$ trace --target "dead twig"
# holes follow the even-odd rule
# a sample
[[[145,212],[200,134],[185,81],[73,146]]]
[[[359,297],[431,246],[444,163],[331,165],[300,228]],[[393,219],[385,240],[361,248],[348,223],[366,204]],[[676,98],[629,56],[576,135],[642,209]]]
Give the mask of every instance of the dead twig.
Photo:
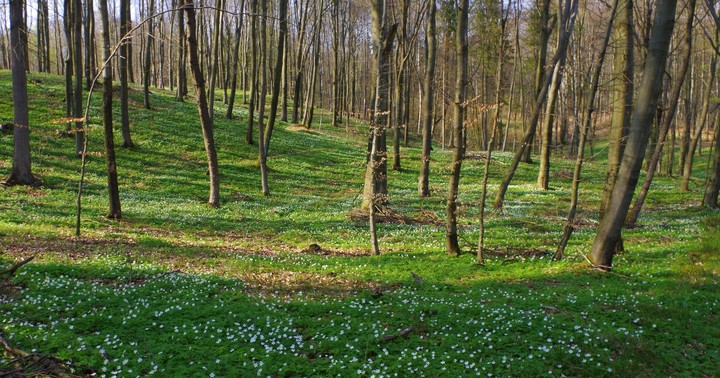
[[[382,337],[383,340],[387,342],[387,341],[391,341],[400,337],[405,337],[411,332],[414,330],[414,326],[409,326],[397,334],[386,335]]]
[[[7,275],[6,279],[12,277],[19,268],[33,260],[35,256],[30,256],[24,260],[15,264],[7,270],[0,272],[0,276],[2,276]]]

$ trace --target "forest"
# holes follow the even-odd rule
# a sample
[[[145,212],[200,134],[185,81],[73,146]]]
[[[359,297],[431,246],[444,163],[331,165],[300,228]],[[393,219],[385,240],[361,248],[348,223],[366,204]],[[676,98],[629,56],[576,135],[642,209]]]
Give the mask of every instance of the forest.
[[[716,77],[720,45],[720,3],[712,0],[194,0],[8,0],[0,10],[0,376],[198,376],[223,377],[368,376],[716,376],[720,370],[720,272],[720,84]]]

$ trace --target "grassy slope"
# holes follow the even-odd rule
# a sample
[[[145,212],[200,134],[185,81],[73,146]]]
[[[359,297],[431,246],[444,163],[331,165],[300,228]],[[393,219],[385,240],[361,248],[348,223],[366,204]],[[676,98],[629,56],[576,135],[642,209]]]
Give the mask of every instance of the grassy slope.
[[[33,74],[30,86],[34,171],[46,184],[41,188],[0,188],[0,229],[3,263],[34,253],[37,261],[23,268],[15,280],[24,289],[1,298],[0,307],[3,335],[22,349],[55,355],[99,370],[104,375],[134,376],[139,374],[232,376],[365,375],[415,374],[429,376],[488,375],[713,375],[720,367],[720,334],[717,327],[719,235],[717,214],[692,205],[699,202],[699,179],[691,193],[678,193],[676,180],[658,176],[641,218],[642,227],[624,232],[628,252],[616,258],[616,274],[600,274],[587,269],[583,257],[594,235],[595,216],[603,174],[602,148],[586,167],[580,215],[586,225],[574,234],[565,262],[551,262],[545,253],[556,246],[569,200],[571,161],[554,161],[551,192],[534,190],[536,165],[522,165],[509,192],[504,213],[488,215],[487,245],[494,249],[486,267],[473,266],[474,256],[449,257],[444,254],[442,221],[449,154],[436,149],[430,199],[418,199],[415,193],[419,149],[405,149],[404,171],[389,173],[392,208],[422,222],[380,225],[382,256],[369,256],[366,225],[348,219],[348,213],[359,201],[363,170],[363,129],[347,138],[343,129],[302,132],[286,130],[284,125],[274,134],[269,157],[271,197],[261,197],[255,147],[243,144],[244,122],[224,120],[218,103],[216,135],[220,161],[222,208],[215,210],[205,205],[208,188],[200,130],[194,104],[175,102],[167,92],[158,91],[152,95],[153,110],[141,110],[141,92],[131,92],[134,150],[117,150],[124,220],[117,222],[106,220],[100,116],[96,107],[92,111],[89,165],[83,212],[83,238],[72,240],[79,162],[73,155],[73,140],[58,136],[64,107],[62,78]],[[467,160],[461,185],[463,240],[468,252],[475,246],[481,160]],[[10,121],[12,112],[9,71],[0,71],[0,121]],[[9,172],[12,149],[10,136],[0,136],[0,172]],[[498,153],[491,177],[492,191],[511,155]],[[384,342],[382,337],[410,327],[407,337]],[[305,252],[310,243],[320,243],[324,253]],[[412,270],[428,282],[416,285],[410,276]],[[247,110],[242,106],[238,117],[244,121]]]

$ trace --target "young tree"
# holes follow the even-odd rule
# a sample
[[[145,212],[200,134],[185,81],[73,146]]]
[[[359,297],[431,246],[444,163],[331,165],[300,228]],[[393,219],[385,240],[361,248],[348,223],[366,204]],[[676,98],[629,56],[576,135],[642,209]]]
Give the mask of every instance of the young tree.
[[[446,206],[446,251],[452,255],[460,255],[461,251],[458,241],[457,218],[458,203],[457,199],[461,168],[465,152],[464,114],[466,109],[466,90],[468,74],[468,41],[467,37],[468,27],[469,0],[461,0],[457,5],[456,56],[456,66],[455,95],[453,109],[453,128],[454,150]]]
[[[195,84],[198,101],[198,110],[200,118],[204,144],[208,161],[208,172],[210,180],[210,191],[208,203],[211,207],[219,207],[219,181],[218,162],[213,133],[212,121],[210,117],[206,94],[205,81],[203,74],[200,68],[200,63],[198,51],[197,29],[196,14],[195,7],[192,0],[185,0],[183,7],[187,20],[187,38],[190,68]]]
[[[418,190],[421,197],[430,197],[429,179],[430,153],[432,149],[432,132],[434,119],[433,115],[434,101],[434,86],[436,55],[436,5],[434,0],[430,0],[428,11],[428,20],[425,45],[426,49],[426,65],[423,86],[425,95],[422,102],[422,145],[421,166],[418,181]]]
[[[648,52],[645,62],[637,99],[631,119],[631,126],[622,161],[605,216],[598,226],[598,230],[591,249],[591,260],[594,266],[606,270],[612,269],[612,262],[615,251],[637,182],[647,146],[651,123],[662,87],[662,80],[668,55],[669,45],[674,26],[677,0],[658,0],[656,5],[655,16]]]
[[[73,97],[73,115],[75,123],[75,149],[76,155],[81,156],[83,149],[84,142],[83,119],[82,121],[83,113],[82,105],[83,103],[83,75],[82,52],[82,7],[81,0],[72,0],[72,42],[73,46],[72,50],[74,74]]]
[[[103,60],[105,64],[103,75],[103,114],[104,140],[106,161],[109,198],[109,206],[107,217],[113,219],[121,219],[121,205],[119,195],[117,169],[114,144],[112,106],[112,94],[113,90],[112,79],[112,66],[110,62],[111,57],[110,46],[110,30],[108,13],[107,0],[98,0],[100,13],[102,24],[102,38]]]
[[[39,183],[32,174],[31,169],[30,135],[26,68],[26,61],[27,29],[23,15],[24,5],[24,0],[10,0],[9,4],[10,18],[11,61],[13,96],[13,119],[14,149],[12,169],[10,174],[4,181],[4,185],[35,185]]]
[[[177,44],[178,48],[177,55],[177,70],[176,99],[179,101],[184,101],[185,96],[187,95],[186,54],[186,42],[185,27],[184,12],[181,11],[177,13],[178,37]],[[175,0],[175,4],[179,7],[183,6],[183,0]],[[121,59],[120,65],[122,67],[123,63]],[[121,79],[121,86],[122,84],[122,77]],[[121,76],[122,74],[122,69],[121,70]]]
[[[150,109],[150,101],[149,97],[150,93],[150,89],[151,57],[153,49],[154,31],[153,24],[153,20],[148,21],[148,31],[146,39],[145,54],[144,58],[143,73],[144,104],[144,109]],[[151,17],[155,12],[155,0],[149,0],[148,13]]]
[[[270,112],[265,133],[265,137],[264,141],[266,158],[268,152],[276,118],[280,94],[280,85],[283,78],[283,73],[285,45],[287,30],[287,10],[288,0],[279,0],[279,18],[280,28],[278,38],[278,45],[276,57],[275,67],[273,71],[273,88],[272,92]]]
[[[231,87],[227,110],[225,118],[232,119],[237,86],[237,82],[239,59],[240,43],[242,35],[241,35],[244,18],[245,0],[240,0],[240,9],[235,31],[235,43],[232,52]]]

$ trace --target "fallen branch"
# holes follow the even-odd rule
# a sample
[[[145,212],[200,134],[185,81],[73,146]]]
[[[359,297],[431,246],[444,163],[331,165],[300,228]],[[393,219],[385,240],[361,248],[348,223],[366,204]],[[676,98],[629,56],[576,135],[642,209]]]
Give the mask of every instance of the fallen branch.
[[[383,340],[387,342],[387,341],[391,341],[400,337],[406,337],[409,333],[413,331],[414,327],[410,326],[403,330],[399,333],[398,334],[386,335],[382,337]]]
[[[28,357],[30,354],[24,351],[15,348],[8,343],[2,335],[0,335],[0,345],[1,343],[5,352],[11,355],[18,357]]]
[[[15,264],[7,270],[0,272],[0,276],[5,275],[7,275],[6,279],[12,277],[19,268],[33,260],[35,256],[30,256],[24,260]]]

